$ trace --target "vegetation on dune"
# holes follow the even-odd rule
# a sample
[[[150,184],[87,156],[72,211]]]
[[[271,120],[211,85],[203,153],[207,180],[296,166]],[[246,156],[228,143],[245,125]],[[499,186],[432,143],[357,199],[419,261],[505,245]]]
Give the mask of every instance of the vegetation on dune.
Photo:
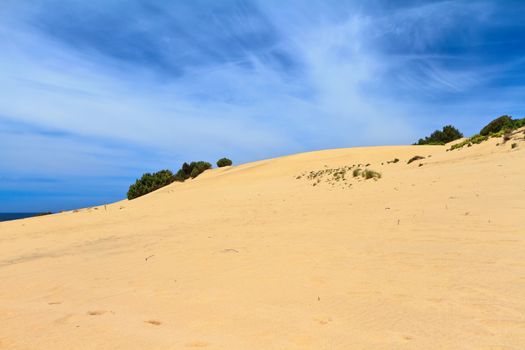
[[[183,182],[188,179],[195,178],[208,169],[213,168],[210,163],[202,161],[183,163],[180,169],[174,174],[169,170],[164,170],[154,173],[146,173],[128,188],[127,196],[130,200],[149,193],[176,181]],[[505,143],[513,138],[513,131],[525,126],[525,118],[517,119],[505,115],[495,119],[482,128],[479,133],[463,141],[453,145],[447,151],[459,149],[465,146],[469,147],[487,140],[492,137],[502,137]],[[315,180],[313,186],[320,184],[322,179],[332,185],[338,182],[351,186],[347,182],[346,173],[352,170],[352,178],[376,179],[381,178],[381,173],[367,168],[371,164],[367,163],[362,169],[361,164],[336,168],[328,168],[317,171],[312,171],[307,175],[305,173],[296,177],[297,180],[305,177],[310,180]],[[462,138],[463,134],[456,128],[451,125],[447,125],[440,130],[436,130],[429,136],[419,140],[416,145],[441,145]],[[232,166],[233,162],[227,158],[221,158],[216,163],[218,167]],[[408,160],[407,164],[426,158],[422,156],[416,155]],[[388,164],[400,162],[398,158],[385,162]],[[511,149],[518,147],[518,143],[511,143]],[[424,165],[420,162],[419,166]]]
[[[477,134],[457,144],[451,146],[450,151],[460,149],[465,146],[470,147],[475,144],[479,144],[491,138],[498,137],[502,137],[504,143],[510,140],[512,135],[512,131],[520,128],[525,126],[525,118],[519,119],[514,119],[511,117],[506,115],[497,118],[492,121],[482,128],[479,134]]]
[[[491,134],[495,134],[501,132],[505,130],[509,130],[511,131],[525,126],[525,118],[519,119],[514,119],[509,116],[505,115],[495,119],[482,128],[479,134],[486,136]]]
[[[183,163],[182,167],[177,172],[175,176],[175,181],[179,181],[182,182],[188,179],[196,177],[206,170],[212,168],[212,166],[209,162],[201,161],[196,161],[198,162]]]
[[[218,167],[220,167],[231,166],[233,163],[230,159],[226,158],[220,158],[216,163]]]
[[[373,170],[367,169],[366,169],[362,172],[362,176],[366,179],[377,179],[381,178],[381,173],[378,172]]]
[[[409,164],[413,162],[418,160],[425,159],[425,157],[417,155],[413,157],[408,160],[407,164]]]
[[[36,217],[40,216],[44,216],[54,214],[51,212],[40,212],[42,213],[38,213],[34,215]]]
[[[361,176],[362,177],[367,180],[370,179],[379,179],[383,176],[378,172],[367,168],[363,169],[359,168],[354,169],[354,170],[352,174],[354,178]]]
[[[503,141],[504,143],[510,140],[511,140],[512,136],[512,130],[508,129],[505,129],[503,136]]]
[[[359,167],[361,165],[353,165],[351,166],[344,166],[337,168],[328,168],[316,171],[311,171],[297,176],[296,179],[300,179],[305,178],[313,181],[312,186],[316,186],[324,182],[330,185],[334,186],[351,187],[350,178],[345,177],[352,169],[352,176],[355,178],[364,178],[365,180],[372,179],[376,180],[382,177],[380,172],[365,168],[363,169]]]
[[[156,190],[169,184],[175,181],[175,178],[173,174],[170,170],[162,170],[155,173],[147,173],[143,174],[141,178],[136,180],[136,182],[129,187],[127,194],[127,198],[130,200],[141,196]]]
[[[197,161],[199,162],[184,163],[175,175],[169,170],[162,170],[155,173],[144,173],[141,178],[136,180],[136,182],[130,186],[126,196],[129,200],[134,199],[161,188],[176,181],[182,182],[190,178],[194,178],[196,177],[206,170],[212,167],[210,163],[203,161]]]
[[[485,136],[478,134],[475,135],[459,143],[455,144],[451,146],[450,150],[460,149],[466,145],[470,147],[474,144],[480,144],[480,143],[489,139],[488,135]]]
[[[463,137],[463,135],[458,129],[451,125],[446,125],[448,126],[444,126],[442,130],[436,130],[429,136],[424,139],[421,139],[415,144],[420,145],[443,145],[449,142],[459,139]]]

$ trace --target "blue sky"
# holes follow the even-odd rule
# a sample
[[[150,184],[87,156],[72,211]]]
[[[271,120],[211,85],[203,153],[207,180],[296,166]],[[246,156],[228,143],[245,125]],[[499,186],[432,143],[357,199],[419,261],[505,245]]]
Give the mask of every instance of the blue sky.
[[[317,149],[368,145],[409,144],[446,124],[454,124],[466,134],[476,133],[484,123],[502,114],[525,116],[525,1],[372,1],[290,1],[262,0],[258,1],[72,0],[1,0],[0,13],[0,211],[54,211],[105,203],[124,198],[128,186],[144,172],[168,168],[176,170],[184,160],[215,160],[226,155],[238,163]]]

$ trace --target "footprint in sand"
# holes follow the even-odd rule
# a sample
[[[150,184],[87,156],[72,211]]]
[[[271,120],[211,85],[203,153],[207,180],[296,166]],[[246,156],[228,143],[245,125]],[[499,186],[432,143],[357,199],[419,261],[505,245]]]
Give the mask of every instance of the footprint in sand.
[[[225,249],[220,252],[224,253],[239,253],[239,251],[235,249],[231,249],[232,248],[228,249]]]
[[[48,305],[59,305],[63,302],[48,302]]]
[[[186,344],[186,347],[206,347],[210,344],[209,343],[201,341],[195,341]]]
[[[108,312],[104,310],[95,310],[93,311],[88,311],[87,314],[91,316],[95,316],[102,315]]]
[[[163,323],[157,320],[148,320],[143,322],[153,325],[158,326],[162,324]]]
[[[65,314],[65,315],[61,317],[54,320],[54,323],[57,324],[65,324],[69,323],[69,321],[73,316],[73,314]]]
[[[331,322],[332,322],[332,318],[330,317],[325,317],[321,318],[315,318],[314,321],[315,321],[321,325],[325,325]]]

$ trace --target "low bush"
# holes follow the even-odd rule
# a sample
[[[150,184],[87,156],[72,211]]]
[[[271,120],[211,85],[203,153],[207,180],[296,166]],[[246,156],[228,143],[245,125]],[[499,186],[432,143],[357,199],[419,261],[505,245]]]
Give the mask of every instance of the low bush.
[[[378,172],[373,170],[367,169],[366,169],[362,172],[362,176],[366,179],[377,179],[381,178],[381,173]]]
[[[463,134],[456,128],[451,125],[446,125],[448,126],[444,126],[442,130],[436,130],[429,136],[424,139],[420,139],[417,143],[417,145],[443,145],[449,142],[462,138]]]
[[[360,175],[362,171],[363,170],[359,168],[355,168],[357,169],[354,169],[352,173],[353,177],[356,177]]]
[[[513,149],[518,147],[518,144],[516,143],[512,143],[511,146],[512,150]]]
[[[487,140],[490,138],[503,137],[503,143],[511,139],[512,131],[525,126],[525,118],[519,119],[514,119],[511,117],[505,115],[495,119],[481,129],[480,133],[473,136],[468,139],[461,142],[457,144],[451,146],[450,151],[464,147],[465,145],[470,147],[474,144],[478,144]]]
[[[197,161],[199,162],[184,163],[175,175],[169,170],[164,170],[154,173],[144,173],[141,178],[136,180],[136,182],[130,186],[126,197],[130,200],[144,195],[170,184],[175,181],[183,182],[187,179],[196,177],[206,170],[212,167],[210,163],[202,161]]]
[[[469,143],[470,142],[473,144],[479,144],[484,141],[488,140],[489,136],[487,135],[475,135],[469,139]]]
[[[479,134],[482,135],[488,135],[491,133],[497,133],[504,129],[510,127],[512,124],[513,120],[510,116],[505,115],[495,119],[490,122],[484,127],[481,130]]]
[[[501,132],[505,130],[514,130],[525,126],[525,118],[519,119],[514,119],[509,116],[505,115],[495,119],[482,128],[479,134],[486,136],[492,134],[496,134]]]
[[[194,178],[196,177],[206,170],[211,168],[213,166],[209,163],[204,161],[196,161],[198,162],[183,163],[182,167],[177,172],[175,176],[175,181],[179,181],[182,182],[190,178]]]
[[[408,160],[407,164],[409,164],[413,162],[418,160],[425,159],[425,157],[417,155]]]
[[[231,166],[233,163],[230,159],[226,158],[220,158],[216,163],[218,167],[220,167]]]
[[[130,200],[141,196],[156,190],[169,184],[175,181],[175,177],[170,170],[162,170],[155,173],[147,173],[143,174],[141,178],[136,180],[136,182],[129,187],[127,194],[127,198]]]
[[[450,149],[451,150],[459,149],[465,146],[471,147],[473,143],[474,144],[478,144],[489,139],[490,135],[483,135],[477,134],[459,143],[452,145]]]

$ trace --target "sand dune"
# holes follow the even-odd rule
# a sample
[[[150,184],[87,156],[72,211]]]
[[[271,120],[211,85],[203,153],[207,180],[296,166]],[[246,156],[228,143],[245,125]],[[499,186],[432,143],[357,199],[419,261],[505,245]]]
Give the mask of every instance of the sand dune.
[[[176,183],[135,200],[37,218],[0,223],[0,349],[462,349],[524,349],[525,344],[525,145],[522,133],[516,149],[498,139],[446,153],[446,146],[401,146],[340,149],[306,153],[209,171],[187,183]],[[308,180],[308,172],[359,164],[366,164],[383,174],[380,180],[357,180],[347,173],[344,181]],[[407,165],[407,160],[417,154],[426,158]],[[397,157],[401,161],[386,164]]]

